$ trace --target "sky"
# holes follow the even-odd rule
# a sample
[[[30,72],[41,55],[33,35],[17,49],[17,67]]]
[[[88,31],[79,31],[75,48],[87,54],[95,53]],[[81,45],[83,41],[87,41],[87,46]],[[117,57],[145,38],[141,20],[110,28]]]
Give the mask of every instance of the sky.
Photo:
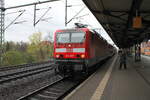
[[[37,10],[37,16],[36,21],[46,12],[49,7],[51,7],[47,14],[42,18],[44,19],[48,18],[48,19],[44,21],[40,21],[34,28],[33,24],[34,8],[34,6],[23,7],[14,9],[10,9],[6,10],[5,15],[6,13],[5,20],[5,27],[6,27],[22,12],[18,12],[21,10],[25,10],[25,12],[13,23],[18,22],[23,22],[19,24],[13,24],[6,29],[5,32],[5,40],[8,41],[13,41],[18,42],[22,41],[27,42],[29,41],[29,36],[36,32],[42,32],[43,34],[43,38],[46,39],[49,34],[52,35],[58,29],[70,28],[74,27],[74,23],[79,22],[84,24],[88,24],[90,27],[91,28],[96,28],[100,29],[99,31],[102,37],[109,41],[108,42],[112,44],[113,43],[105,31],[93,15],[88,9],[82,1],[83,0],[68,0],[68,5],[71,5],[71,7],[68,7],[68,9],[67,13],[68,17],[67,16],[68,21],[75,15],[83,8],[84,8],[82,12],[67,25],[67,27],[65,27],[65,0],[59,0],[61,1],[52,2],[44,4],[37,5],[37,8],[41,10]],[[10,7],[25,4],[41,1],[46,1],[44,0],[5,0],[5,7]]]

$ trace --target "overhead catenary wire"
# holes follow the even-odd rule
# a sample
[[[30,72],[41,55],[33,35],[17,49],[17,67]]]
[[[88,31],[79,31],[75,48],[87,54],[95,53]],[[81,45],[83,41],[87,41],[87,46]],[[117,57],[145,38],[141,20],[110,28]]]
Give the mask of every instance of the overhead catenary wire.
[[[79,6],[85,6],[82,4],[78,4],[76,5],[67,5],[68,8],[69,6],[72,12],[73,10],[76,14],[78,12],[73,9],[70,7]],[[62,0],[60,1],[64,4],[66,3]]]
[[[78,19],[86,16],[90,14],[86,14],[79,16],[74,18],[74,19]]]
[[[51,8],[50,6],[45,13],[38,19],[40,20],[37,20],[34,24],[34,26],[42,20],[42,19],[48,12]]]
[[[52,17],[48,17],[48,18],[41,19],[41,21],[49,21],[47,20],[52,19]]]
[[[26,11],[24,10],[11,22],[11,23],[6,26],[4,30],[5,30],[11,26],[21,15]]]
[[[9,7],[5,8],[5,10],[17,8],[29,6],[40,4],[48,3],[48,2],[61,1],[59,0],[48,0],[46,1],[42,1],[33,3],[21,5],[17,6]]]
[[[29,21],[25,20],[15,21],[19,18],[16,19],[10,22],[12,23],[8,25],[10,26],[5,27],[7,28],[11,26],[9,25],[16,24],[22,24]],[[40,21],[42,21],[49,22],[47,21],[53,17],[49,17],[45,18],[41,17]],[[7,13],[7,15],[13,14],[25,11],[23,10],[18,10],[20,11],[16,11]],[[40,8],[41,9],[36,9],[39,10],[44,10],[49,8]],[[18,17],[22,15],[23,14],[16,16]],[[31,16],[33,15],[31,14],[30,14]],[[24,13],[25,14],[27,11]],[[48,7],[50,8],[52,7]],[[47,11],[46,10],[46,12],[47,12]],[[44,13],[44,15],[45,15],[45,14]],[[38,22],[39,22],[39,21],[38,20]]]
[[[62,1],[65,5],[65,26],[67,26],[68,22],[67,16],[68,17],[67,15],[68,9],[66,8],[76,6],[81,6],[83,4],[77,5],[68,5],[68,0],[66,0],[64,1],[66,2]],[[77,12],[75,11],[75,13],[79,13]],[[72,8],[72,10],[73,10],[73,9]],[[74,19],[74,18],[73,17],[73,19]]]
[[[4,25],[5,25],[4,19],[5,17],[5,11],[9,9],[13,9],[16,8],[29,6],[37,4],[40,4],[47,3],[55,1],[60,1],[58,0],[54,0],[40,1],[38,0],[38,2],[27,4],[10,7],[6,7],[6,9],[4,5],[4,0],[0,0],[2,2],[0,2],[2,6],[0,8],[1,12],[0,16],[1,14],[0,18],[1,16],[1,22],[0,20],[1,28],[2,28],[0,34],[0,65],[1,65],[3,61],[3,57],[2,56],[4,52],[4,44],[3,46],[4,42],[5,38],[4,39],[5,34],[5,30],[11,26],[13,23],[14,25],[14,22],[26,11],[21,12],[10,24],[7,24],[9,25],[5,27]]]
[[[18,11],[11,12],[4,14],[7,15],[12,14],[24,11],[25,10],[20,10]]]
[[[15,24],[21,24],[28,21],[24,20],[23,21],[19,21],[13,23]]]
[[[73,19],[81,13],[85,8],[85,5],[81,10],[70,19],[66,24],[70,23]]]

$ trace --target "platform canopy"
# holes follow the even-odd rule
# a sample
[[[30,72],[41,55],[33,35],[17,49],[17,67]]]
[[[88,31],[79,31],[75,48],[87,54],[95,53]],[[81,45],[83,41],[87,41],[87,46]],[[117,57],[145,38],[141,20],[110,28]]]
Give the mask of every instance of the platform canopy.
[[[83,0],[83,1],[93,14],[104,28],[117,46],[120,48],[127,48],[132,46],[135,44],[141,43],[142,41],[150,39],[150,0]]]

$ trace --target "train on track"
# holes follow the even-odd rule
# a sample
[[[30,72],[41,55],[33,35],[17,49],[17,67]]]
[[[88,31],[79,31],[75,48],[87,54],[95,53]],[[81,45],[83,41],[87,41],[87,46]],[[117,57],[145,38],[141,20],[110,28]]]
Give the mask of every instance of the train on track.
[[[87,28],[73,28],[75,29],[71,29],[57,30],[54,35],[54,50],[53,54],[55,61],[56,64],[58,65],[55,70],[58,72],[65,74],[79,72],[88,73],[89,69],[92,69],[93,65],[94,65],[103,60],[114,55],[116,49],[111,45],[95,31]]]
[[[145,55],[150,56],[150,40],[147,42],[143,42],[141,45],[141,54]]]

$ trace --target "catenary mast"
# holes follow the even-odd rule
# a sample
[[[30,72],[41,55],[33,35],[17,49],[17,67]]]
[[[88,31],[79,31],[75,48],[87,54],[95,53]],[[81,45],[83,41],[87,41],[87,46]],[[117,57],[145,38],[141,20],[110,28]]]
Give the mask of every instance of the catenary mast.
[[[4,21],[5,11],[4,4],[4,0],[0,0],[0,67],[2,65],[3,59],[2,54],[3,56],[4,50]]]

